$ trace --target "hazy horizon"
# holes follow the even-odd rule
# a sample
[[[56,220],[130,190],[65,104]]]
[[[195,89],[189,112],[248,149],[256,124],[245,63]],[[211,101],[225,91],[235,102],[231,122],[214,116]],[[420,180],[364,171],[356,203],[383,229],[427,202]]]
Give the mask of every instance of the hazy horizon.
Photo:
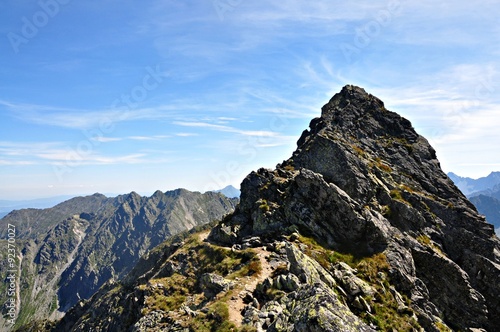
[[[230,184],[237,187],[248,173],[261,167],[271,168],[290,157],[303,130],[307,129],[311,119],[320,115],[321,107],[346,84],[358,85],[383,100],[387,108],[410,120],[418,133],[427,138],[434,148],[445,172],[453,172],[463,177],[480,178],[500,169],[498,149],[500,120],[500,62],[500,31],[497,14],[500,4],[494,1],[373,1],[344,2],[323,0],[312,2],[289,0],[279,2],[214,0],[177,2],[153,0],[146,4],[132,1],[81,2],[64,0],[46,0],[27,2],[9,0],[0,4],[1,62],[0,107],[0,199],[13,200],[108,193],[150,193],[180,188],[203,192],[222,188]]]

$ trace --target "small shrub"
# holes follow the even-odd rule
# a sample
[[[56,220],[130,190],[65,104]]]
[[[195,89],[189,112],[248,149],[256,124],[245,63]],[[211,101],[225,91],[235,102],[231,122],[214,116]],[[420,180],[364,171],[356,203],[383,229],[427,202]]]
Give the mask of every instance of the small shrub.
[[[262,271],[262,267],[261,263],[259,259],[253,259],[248,265],[249,275],[259,275]]]
[[[385,164],[381,163],[380,163],[376,165],[378,166],[377,167],[383,171],[387,173],[392,173],[392,171],[393,171],[391,167]]]
[[[416,239],[420,244],[431,247],[431,239],[426,235],[419,235]]]
[[[262,198],[261,203],[258,208],[264,212],[266,212],[270,211],[270,207],[267,202],[267,200],[263,199]]]
[[[390,191],[390,197],[396,200],[404,201],[402,200],[404,200],[401,194],[401,191],[396,189],[394,189]]]
[[[440,322],[436,322],[435,325],[440,332],[450,332],[453,331],[444,324]]]
[[[410,193],[414,193],[414,190],[410,187],[404,184],[402,184],[398,187],[400,187],[400,189],[404,190]]]
[[[281,275],[285,275],[289,273],[288,265],[287,264],[283,262],[284,263],[280,263],[272,273],[272,276],[273,278],[278,276]]]

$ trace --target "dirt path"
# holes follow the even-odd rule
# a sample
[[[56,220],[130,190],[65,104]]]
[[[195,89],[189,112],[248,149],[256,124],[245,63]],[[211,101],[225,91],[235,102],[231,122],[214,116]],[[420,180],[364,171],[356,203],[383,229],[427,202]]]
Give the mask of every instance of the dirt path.
[[[256,254],[259,259],[261,266],[261,272],[256,275],[250,276],[240,279],[240,283],[234,288],[234,296],[228,301],[229,313],[229,321],[233,322],[237,327],[241,327],[243,317],[241,312],[246,305],[243,301],[243,299],[247,293],[253,293],[257,286],[267,278],[271,276],[274,270],[267,259],[271,253],[262,247],[252,249]],[[198,236],[200,241],[206,240],[211,231],[200,232]]]
[[[238,327],[240,328],[243,317],[241,312],[245,306],[243,298],[247,292],[251,293],[255,290],[257,285],[262,282],[267,278],[271,276],[273,269],[266,258],[271,254],[262,248],[253,249],[260,261],[262,269],[258,275],[245,277],[241,282],[242,283],[235,288],[235,296],[228,302],[229,310],[229,320],[234,323]]]

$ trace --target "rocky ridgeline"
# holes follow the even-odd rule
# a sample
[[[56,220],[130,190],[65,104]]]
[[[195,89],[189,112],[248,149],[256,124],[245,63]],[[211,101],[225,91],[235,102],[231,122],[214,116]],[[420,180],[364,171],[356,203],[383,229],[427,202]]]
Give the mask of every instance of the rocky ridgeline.
[[[500,325],[499,289],[500,275],[500,244],[492,226],[485,221],[441,169],[434,150],[424,138],[416,133],[409,121],[386,109],[382,101],[357,87],[347,86],[323,107],[321,117],[313,120],[298,142],[298,148],[291,158],[273,170],[262,169],[249,175],[242,183],[241,202],[234,215],[213,231],[211,239],[223,243],[236,243],[249,236],[265,236],[295,227],[312,236],[329,248],[362,256],[384,253],[389,265],[389,277],[396,290],[409,298],[420,323],[425,329],[430,329],[439,322],[453,329],[482,328],[492,331]]]
[[[248,175],[241,185],[241,200],[235,211],[210,230],[205,228],[173,238],[142,258],[132,272],[120,283],[109,283],[88,301],[80,302],[54,327],[46,326],[46,330],[143,331],[379,331],[496,331],[500,325],[500,241],[494,234],[494,230],[442,171],[433,149],[426,140],[415,132],[409,121],[386,109],[382,101],[355,86],[346,86],[323,107],[321,117],[314,119],[298,141],[298,148],[289,159],[272,170],[261,169]]]
[[[81,300],[90,298],[103,284],[110,280],[120,280],[132,269],[142,255],[170,237],[193,227],[214,221],[233,211],[237,200],[228,198],[220,194],[210,192],[205,194],[180,189],[164,193],[158,190],[150,197],[143,197],[134,192],[114,198],[107,198],[100,194],[72,199],[53,208],[40,210],[32,209],[15,211],[4,218],[2,223],[13,223],[19,231],[16,241],[20,254],[18,258],[21,273],[18,279],[20,300],[17,325],[25,324],[35,320],[60,318],[64,313]],[[10,325],[7,321],[0,319],[0,330],[4,329],[11,330]],[[5,303],[6,292],[2,291],[0,297],[1,303]]]

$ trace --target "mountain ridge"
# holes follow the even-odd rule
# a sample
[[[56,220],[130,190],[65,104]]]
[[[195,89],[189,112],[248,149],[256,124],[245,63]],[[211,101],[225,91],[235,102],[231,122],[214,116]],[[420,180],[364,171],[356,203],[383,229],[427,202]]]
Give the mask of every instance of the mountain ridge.
[[[382,330],[413,331],[495,331],[500,323],[500,242],[492,227],[441,169],[436,153],[427,140],[416,132],[408,120],[386,109],[382,101],[359,87],[347,85],[322,108],[321,117],[313,119],[298,141],[292,157],[271,169],[254,170],[242,181],[240,202],[234,212],[212,226],[204,226],[170,239],[142,257],[132,271],[121,281],[107,284],[91,298],[73,307],[64,318],[52,326],[40,325],[44,330],[149,331],[371,331]],[[243,309],[235,311],[229,306],[236,303]]]
[[[463,177],[451,172],[447,174],[462,191],[465,195],[469,197],[475,194],[475,193],[484,191],[490,189],[496,185],[500,185],[500,172],[494,171],[487,176],[475,179],[468,177]]]
[[[17,260],[21,273],[17,281],[20,285],[20,308],[18,325],[46,317],[59,318],[70,308],[80,300],[88,298],[102,285],[111,279],[120,279],[131,269],[140,256],[169,237],[194,226],[210,222],[232,211],[237,201],[216,193],[202,193],[180,189],[164,192],[158,191],[149,197],[141,196],[134,192],[112,198],[108,198],[100,194],[73,198],[48,209],[30,209],[14,211],[2,220],[2,235],[6,232],[4,225],[14,224],[17,232],[16,241],[20,255]],[[6,321],[0,321],[0,326],[6,327]],[[4,295],[2,291],[2,304]]]
[[[63,195],[57,196],[44,198],[24,200],[0,200],[0,219],[12,211],[15,210],[30,208],[36,208],[40,209],[52,207],[75,196]]]

